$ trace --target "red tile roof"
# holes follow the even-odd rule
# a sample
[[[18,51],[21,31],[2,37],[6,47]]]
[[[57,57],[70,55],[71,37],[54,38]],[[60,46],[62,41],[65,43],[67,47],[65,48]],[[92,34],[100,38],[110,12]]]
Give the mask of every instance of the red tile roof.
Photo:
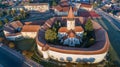
[[[40,28],[40,26],[38,25],[25,25],[22,27],[22,31],[20,32],[37,32]]]
[[[61,2],[59,5],[55,6],[55,10],[56,9],[61,12],[68,12],[69,10],[70,5],[69,4],[67,1],[63,1],[65,2]],[[73,11],[77,11],[77,8],[75,7],[74,6]]]
[[[60,32],[67,32],[67,30],[68,32],[67,27],[62,27],[57,31]]]
[[[90,4],[85,4],[83,3],[79,6],[82,7],[91,8],[93,6]]]
[[[81,32],[84,31],[82,27],[80,26],[75,26],[75,30],[73,31],[77,32]]]
[[[68,30],[68,35],[70,38],[74,38],[76,35],[75,36],[75,31],[74,30],[70,30],[69,32]]]
[[[75,26],[74,32],[75,31],[76,32],[80,32],[84,31],[82,27],[80,26]],[[67,30],[67,27],[62,27],[57,31],[60,32],[68,32],[70,30]]]

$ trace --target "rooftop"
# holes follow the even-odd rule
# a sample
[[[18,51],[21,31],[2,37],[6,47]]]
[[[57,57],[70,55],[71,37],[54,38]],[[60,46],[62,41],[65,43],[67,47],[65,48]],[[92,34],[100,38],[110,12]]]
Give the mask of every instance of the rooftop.
[[[81,3],[80,7],[92,8],[91,7],[93,6],[90,4]]]
[[[70,8],[69,9],[70,5],[68,2],[69,1],[65,1],[60,3],[56,6],[55,5],[55,9],[61,12],[68,12]],[[72,8],[73,11],[77,11],[77,8],[75,7]]]
[[[22,27],[22,31],[20,32],[37,32],[40,28],[40,26],[38,25],[25,25]]]

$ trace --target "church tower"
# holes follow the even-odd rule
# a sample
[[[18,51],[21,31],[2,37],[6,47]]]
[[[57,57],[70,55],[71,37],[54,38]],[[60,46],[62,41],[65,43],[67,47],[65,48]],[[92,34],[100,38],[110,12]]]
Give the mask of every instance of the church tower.
[[[67,29],[70,30],[74,30],[75,28],[75,23],[74,14],[71,6],[68,13],[67,22]]]

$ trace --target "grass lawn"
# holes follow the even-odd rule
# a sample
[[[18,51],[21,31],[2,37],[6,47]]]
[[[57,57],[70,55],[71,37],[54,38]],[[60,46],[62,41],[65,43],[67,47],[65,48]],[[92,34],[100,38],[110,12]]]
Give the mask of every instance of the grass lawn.
[[[26,50],[31,51],[33,46],[35,45],[35,40],[33,39],[24,39],[22,40],[13,42],[15,43],[17,48],[21,50]]]

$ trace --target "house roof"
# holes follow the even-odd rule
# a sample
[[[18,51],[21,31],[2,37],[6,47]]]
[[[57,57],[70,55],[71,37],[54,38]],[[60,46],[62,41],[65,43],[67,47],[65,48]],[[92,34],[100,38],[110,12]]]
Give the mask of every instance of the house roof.
[[[80,26],[75,26],[75,30],[73,31],[77,32],[81,32],[84,31],[82,27]]]
[[[16,24],[19,26],[23,26],[23,25],[20,21],[16,21]]]
[[[74,38],[76,35],[75,36],[75,31],[74,30],[70,30],[69,32],[68,30],[68,35],[70,38]]]
[[[15,21],[9,24],[9,25],[13,27],[15,29],[19,27],[22,27],[24,25],[19,21]]]
[[[61,0],[61,2],[65,2],[69,0]]]
[[[87,4],[83,3],[79,6],[82,7],[91,8],[93,6],[91,4]]]
[[[82,27],[80,26],[75,26],[74,32],[75,31],[76,32],[80,32],[84,31]],[[69,32],[69,30],[67,30],[67,27],[62,27],[57,31],[60,32]]]
[[[60,32],[67,32],[67,30],[68,32],[67,27],[62,27],[57,31]]]
[[[69,11],[70,3],[69,5],[68,1],[64,1],[64,2],[59,3],[59,5],[55,6],[55,9],[60,12],[68,12]],[[73,11],[77,11],[77,8],[75,7],[74,6]]]
[[[40,28],[40,26],[38,25],[25,25],[22,27],[22,31],[20,32],[37,32]]]

